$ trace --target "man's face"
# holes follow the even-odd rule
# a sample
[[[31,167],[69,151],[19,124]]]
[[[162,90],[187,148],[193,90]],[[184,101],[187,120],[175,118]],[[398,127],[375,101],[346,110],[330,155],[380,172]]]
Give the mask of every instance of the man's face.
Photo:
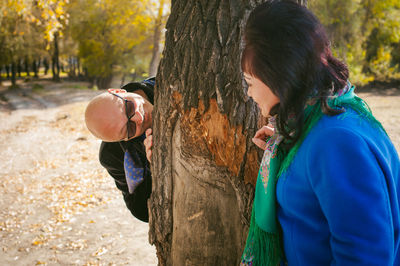
[[[128,132],[127,125],[134,129],[130,131],[130,139],[137,137],[143,134],[146,130],[152,126],[152,115],[153,105],[146,99],[143,96],[136,93],[125,93],[116,93],[116,95],[109,93],[104,93],[94,98],[89,104],[86,110],[85,116],[88,129],[97,137],[104,141],[111,142],[126,140],[128,140]],[[127,110],[127,106],[125,100],[129,102]],[[128,121],[128,117],[130,117],[129,124]]]

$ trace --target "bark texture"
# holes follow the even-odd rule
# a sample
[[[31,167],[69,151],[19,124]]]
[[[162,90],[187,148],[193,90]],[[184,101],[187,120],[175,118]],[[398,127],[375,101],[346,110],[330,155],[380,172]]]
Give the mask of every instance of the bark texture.
[[[244,0],[201,0],[197,1],[175,0],[172,4],[171,14],[168,20],[165,47],[157,76],[157,85],[155,93],[155,108],[153,112],[153,191],[148,203],[150,212],[150,228],[149,237],[150,243],[155,244],[160,265],[238,265],[247,235],[260,157],[260,153],[250,141],[258,127],[258,112],[254,103],[247,97],[240,70],[240,56],[243,44],[241,38],[247,17],[253,7],[264,1]]]
[[[258,167],[258,152],[250,142],[257,126],[257,112],[253,102],[249,101],[243,88],[240,69],[241,36],[247,14],[257,1],[228,1],[224,0],[204,1],[177,0],[172,2],[171,14],[167,23],[166,46],[160,65],[155,96],[155,108],[153,119],[154,137],[153,170],[153,192],[149,201],[150,211],[150,242],[156,245],[160,265],[234,265],[238,263],[247,234],[254,188]]]

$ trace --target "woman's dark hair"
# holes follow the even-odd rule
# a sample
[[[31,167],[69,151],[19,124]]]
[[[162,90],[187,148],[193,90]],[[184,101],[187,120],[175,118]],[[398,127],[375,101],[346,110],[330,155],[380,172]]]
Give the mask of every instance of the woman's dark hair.
[[[327,99],[346,85],[349,74],[347,66],[342,62],[332,56],[329,41],[323,27],[317,18],[306,8],[292,1],[286,0],[271,0],[256,7],[249,16],[244,35],[245,46],[241,62],[242,70],[259,79],[268,86],[281,102],[272,108],[271,114],[277,114],[277,128],[289,143],[294,143],[300,136],[304,126],[304,108],[309,97],[314,96],[320,98],[322,111],[326,114],[333,115],[343,112],[343,110],[333,109],[327,103]],[[295,123],[288,125],[289,117]]]

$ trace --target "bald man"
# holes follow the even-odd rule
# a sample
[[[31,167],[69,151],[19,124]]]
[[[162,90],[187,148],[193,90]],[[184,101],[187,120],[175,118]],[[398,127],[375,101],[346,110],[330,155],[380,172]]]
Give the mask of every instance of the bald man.
[[[114,179],[117,187],[122,193],[125,202],[127,207],[135,217],[144,222],[148,222],[148,212],[147,201],[151,193],[151,177],[150,166],[152,138],[151,133],[154,90],[154,77],[140,82],[128,83],[120,89],[114,90],[110,90],[97,96],[91,100],[86,108],[85,115],[85,121],[88,129],[94,136],[102,140],[100,148],[99,157],[100,163]]]

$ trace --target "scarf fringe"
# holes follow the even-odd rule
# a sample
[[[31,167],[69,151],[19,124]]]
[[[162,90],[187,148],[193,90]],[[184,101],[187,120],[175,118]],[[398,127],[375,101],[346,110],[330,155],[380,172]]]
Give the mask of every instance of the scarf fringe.
[[[366,102],[362,99],[359,97],[355,95],[351,100],[343,102],[344,103],[334,103],[337,105],[341,104],[344,107],[348,107],[352,109],[357,112],[360,117],[360,119],[363,119],[370,123],[373,126],[382,129],[385,133],[387,136],[387,133],[380,122],[374,117],[370,108]],[[345,112],[344,116],[345,118],[346,114]]]
[[[255,211],[253,207],[251,218],[250,226],[247,240],[243,255],[241,261],[241,266],[249,265],[252,266],[275,266],[279,265],[283,257],[283,249],[280,234],[275,234],[266,232],[260,228],[257,224],[255,220]]]

